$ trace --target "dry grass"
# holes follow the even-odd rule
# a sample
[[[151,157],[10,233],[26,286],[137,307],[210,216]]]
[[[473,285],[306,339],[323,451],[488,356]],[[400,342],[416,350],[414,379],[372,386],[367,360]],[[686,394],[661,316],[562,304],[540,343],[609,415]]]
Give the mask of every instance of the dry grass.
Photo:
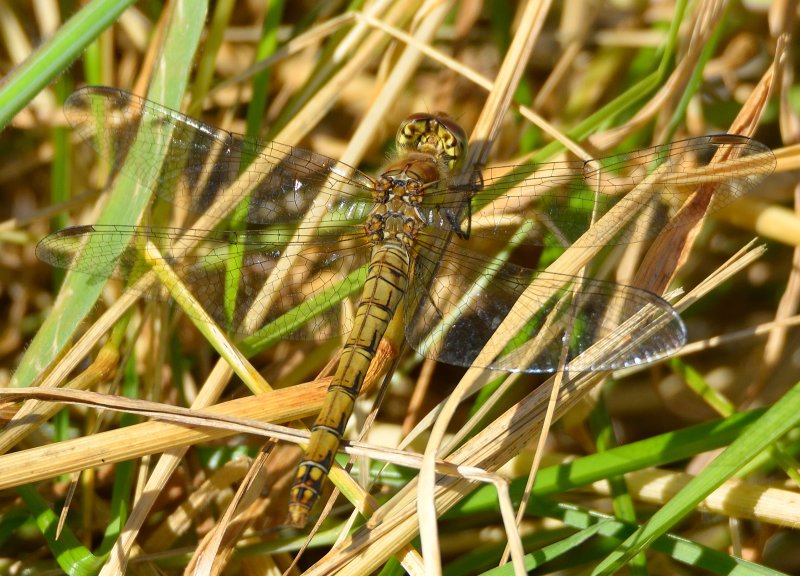
[[[0,561],[8,571],[118,574],[121,570],[205,574],[395,574],[480,574],[499,564],[510,546],[509,574],[522,572],[523,553],[545,573],[607,573],[626,563],[630,573],[728,573],[734,556],[750,560],[737,569],[800,571],[796,553],[800,509],[792,403],[799,374],[796,337],[800,222],[794,213],[800,148],[794,43],[787,35],[799,16],[776,2],[769,13],[758,5],[577,3],[377,2],[344,14],[331,3],[287,3],[277,18],[256,0],[218,3],[206,21],[201,2],[175,2],[162,12],[126,11],[90,51],[17,114],[4,133],[0,183],[10,201],[0,216],[1,385],[4,389],[6,427],[0,433]],[[621,373],[515,374],[478,391],[499,374],[432,364],[386,341],[368,377],[368,388],[382,388],[380,411],[370,412],[375,394],[365,394],[349,437],[369,423],[369,436],[346,447],[358,466],[352,475],[337,465],[330,482],[345,495],[328,508],[315,507],[320,523],[315,538],[285,527],[286,501],[303,433],[259,424],[265,421],[299,428],[319,410],[338,347],[297,342],[234,343],[208,322],[192,322],[128,291],[69,283],[59,296],[51,270],[33,256],[36,241],[55,228],[115,217],[114,224],[136,223],[150,196],[123,183],[104,190],[109,168],[66,130],[58,102],[87,79],[162,100],[212,124],[241,134],[249,130],[245,108],[253,106],[258,134],[283,143],[302,146],[374,173],[384,161],[395,126],[413,111],[446,110],[468,129],[472,164],[490,166],[569,157],[585,159],[710,133],[730,132],[755,137],[775,149],[776,169],[749,197],[703,218],[713,186],[704,184],[682,209],[696,218],[653,239],[612,248],[575,242],[557,257],[524,247],[513,252],[513,261],[563,274],[591,273],[662,294],[678,286],[689,294],[675,303],[687,322],[691,341],[677,360]],[[16,86],[12,73],[40,39],[66,29],[36,16],[57,11],[45,0],[39,13],[28,6],[0,9],[8,92]],[[155,273],[138,280],[143,285],[165,284],[194,321],[204,314],[151,250]],[[595,224],[603,228],[631,226],[630,208],[658,185],[658,171]],[[528,316],[514,310],[484,351],[494,357]],[[193,226],[210,231],[235,205],[233,201],[203,214]],[[705,175],[751,169],[718,158]],[[649,550],[622,541],[647,522],[637,535]],[[309,223],[321,219],[324,205],[304,216]],[[101,301],[78,302],[93,289]],[[531,504],[515,523],[519,501]],[[729,448],[711,467],[708,455]],[[614,354],[601,343],[590,354]],[[740,250],[756,235],[766,239]]]

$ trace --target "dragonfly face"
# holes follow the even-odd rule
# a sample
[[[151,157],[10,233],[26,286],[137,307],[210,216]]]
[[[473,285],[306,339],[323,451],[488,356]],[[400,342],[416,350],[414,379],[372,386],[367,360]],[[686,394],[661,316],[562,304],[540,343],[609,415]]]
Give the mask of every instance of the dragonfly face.
[[[593,161],[570,161],[489,168],[476,175],[460,173],[467,140],[462,129],[444,115],[417,114],[404,121],[397,133],[397,156],[376,179],[326,156],[275,142],[265,142],[220,130],[126,92],[105,87],[86,87],[70,97],[64,109],[75,130],[124,175],[149,187],[161,198],[194,213],[215,229],[235,210],[243,226],[233,230],[186,229],[116,225],[87,225],[57,232],[40,241],[36,255],[51,264],[100,277],[139,278],[152,264],[142,257],[142,246],[149,241],[161,247],[169,265],[218,323],[235,333],[274,340],[281,338],[316,340],[347,335],[340,363],[292,491],[291,522],[302,526],[317,496],[375,349],[396,309],[405,306],[406,340],[420,354],[447,364],[511,372],[602,371],[643,364],[669,356],[685,342],[685,327],[674,309],[654,293],[576,274],[583,266],[570,262],[575,272],[540,270],[508,264],[509,244],[596,247],[643,240],[679,228],[751,191],[773,168],[775,159],[767,147],[738,135],[701,136]],[[472,251],[471,237],[498,244],[492,257]],[[695,189],[714,196],[707,203],[683,203]],[[685,205],[675,214],[665,206]]]
[[[467,142],[467,137],[462,127],[444,113],[440,112],[434,114],[418,113],[412,115],[401,123],[396,136],[397,153],[401,156],[416,151],[429,154],[445,165],[448,171],[453,172],[459,167],[464,158]]]

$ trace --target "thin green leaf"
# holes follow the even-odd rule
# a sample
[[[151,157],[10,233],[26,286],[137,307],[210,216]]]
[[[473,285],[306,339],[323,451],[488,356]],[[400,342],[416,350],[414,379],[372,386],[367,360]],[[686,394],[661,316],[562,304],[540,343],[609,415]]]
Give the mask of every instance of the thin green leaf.
[[[701,473],[697,476],[655,514],[648,523],[638,530],[596,568],[593,574],[609,574],[620,567],[634,555],[645,549],[656,539],[695,509],[697,505],[724,482],[735,475],[748,461],[770,446],[791,429],[800,424],[800,384],[797,384],[781,398],[754,424],[748,428],[747,433],[741,435]]]

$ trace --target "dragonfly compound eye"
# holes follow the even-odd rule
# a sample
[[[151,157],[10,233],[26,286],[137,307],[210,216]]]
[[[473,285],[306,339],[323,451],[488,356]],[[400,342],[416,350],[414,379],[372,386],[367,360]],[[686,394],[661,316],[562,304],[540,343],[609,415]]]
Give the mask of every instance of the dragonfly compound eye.
[[[401,124],[396,137],[398,152],[406,153],[415,151],[434,155],[439,163],[443,164],[451,171],[458,166],[463,158],[466,147],[466,136],[464,130],[451,118],[443,113],[428,114],[423,112],[412,115]]]

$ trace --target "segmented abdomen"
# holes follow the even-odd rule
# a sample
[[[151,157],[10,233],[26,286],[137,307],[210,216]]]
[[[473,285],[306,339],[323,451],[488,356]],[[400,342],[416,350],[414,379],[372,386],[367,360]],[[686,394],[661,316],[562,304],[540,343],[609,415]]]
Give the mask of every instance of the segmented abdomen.
[[[410,263],[408,252],[398,244],[384,244],[374,248],[361,300],[358,306],[353,328],[343,348],[343,352],[320,413],[313,427],[308,447],[300,464],[290,493],[289,518],[293,526],[304,527],[310,510],[320,495],[322,484],[329,471],[365,376],[379,344],[407,288]]]

